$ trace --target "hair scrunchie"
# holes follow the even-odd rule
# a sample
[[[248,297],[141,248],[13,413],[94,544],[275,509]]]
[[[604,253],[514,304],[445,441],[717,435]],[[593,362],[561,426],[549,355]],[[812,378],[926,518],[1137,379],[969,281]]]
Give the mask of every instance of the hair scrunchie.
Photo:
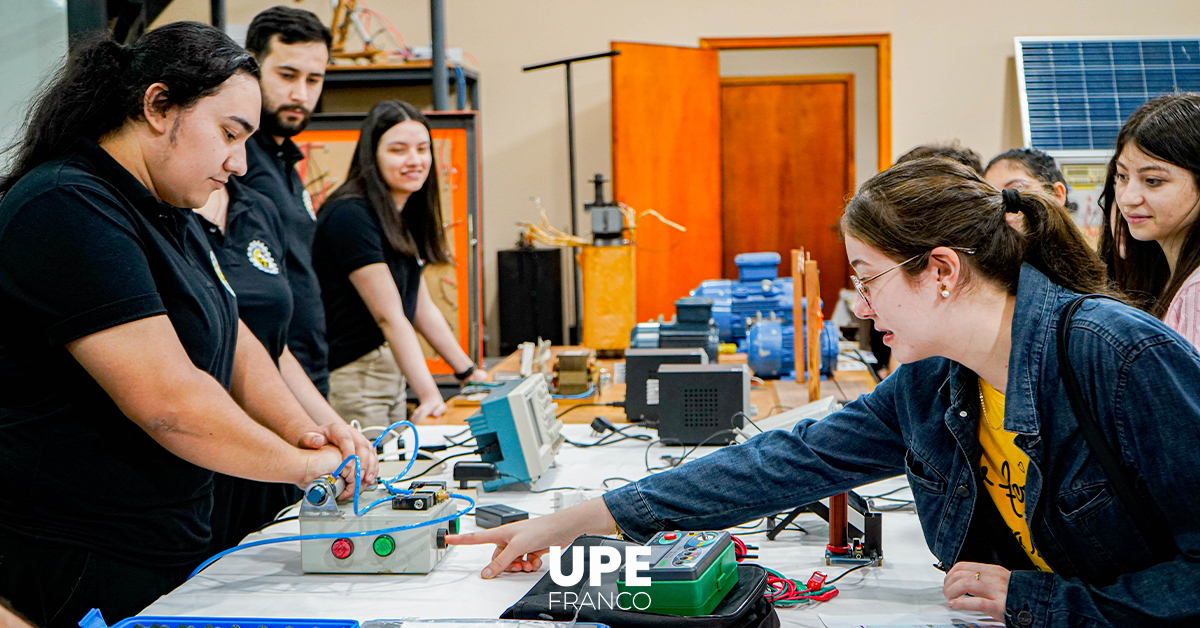
[[[1002,189],[1003,207],[1005,212],[1013,214],[1021,213],[1022,209],[1022,203],[1020,193],[1017,189]]]

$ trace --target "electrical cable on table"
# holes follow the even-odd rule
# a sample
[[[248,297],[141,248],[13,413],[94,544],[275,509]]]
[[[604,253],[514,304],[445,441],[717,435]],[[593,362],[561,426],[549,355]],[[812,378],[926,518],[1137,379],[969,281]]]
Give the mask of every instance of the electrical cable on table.
[[[678,466],[699,447],[703,446],[710,441],[719,436],[726,435],[736,435],[736,430],[730,429],[725,429],[715,432],[687,451],[681,457],[677,458],[671,457],[672,462],[666,466],[660,467],[650,467],[648,457],[650,448],[655,444],[661,443],[665,446],[685,446],[677,441],[672,444],[668,441],[657,439],[650,441],[647,445],[644,452],[644,463],[647,471],[652,472],[670,469]]]
[[[560,418],[568,413],[580,408],[589,407],[624,407],[624,402],[593,403],[589,402],[590,403],[576,404],[557,414],[555,418]]]

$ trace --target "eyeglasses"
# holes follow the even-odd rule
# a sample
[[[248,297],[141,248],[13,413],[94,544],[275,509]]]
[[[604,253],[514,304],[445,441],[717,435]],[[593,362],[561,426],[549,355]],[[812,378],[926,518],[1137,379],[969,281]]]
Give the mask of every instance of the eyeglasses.
[[[857,275],[852,273],[850,276],[851,281],[859,295],[870,309],[874,309],[868,296],[869,292],[868,284],[872,282],[891,271],[901,267],[925,255],[925,253],[921,253],[882,271],[866,279],[860,279]],[[969,255],[973,255],[976,250],[972,248],[948,247],[949,248],[963,252]]]

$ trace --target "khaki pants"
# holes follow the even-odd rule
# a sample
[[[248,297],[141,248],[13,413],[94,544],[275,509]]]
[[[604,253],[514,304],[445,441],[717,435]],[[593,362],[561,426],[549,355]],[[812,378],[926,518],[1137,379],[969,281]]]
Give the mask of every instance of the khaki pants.
[[[360,358],[331,372],[329,401],[334,410],[347,422],[357,420],[361,427],[375,426],[384,427],[407,417],[406,392],[406,381],[394,358],[389,346],[386,342]]]

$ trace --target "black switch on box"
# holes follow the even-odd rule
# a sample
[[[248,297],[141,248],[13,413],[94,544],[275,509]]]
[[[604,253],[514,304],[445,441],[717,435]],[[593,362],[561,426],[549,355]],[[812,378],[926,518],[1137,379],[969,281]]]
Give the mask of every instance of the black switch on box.
[[[502,525],[519,521],[526,520],[530,517],[528,512],[500,504],[479,506],[475,509],[476,525],[482,528],[493,528]]]

